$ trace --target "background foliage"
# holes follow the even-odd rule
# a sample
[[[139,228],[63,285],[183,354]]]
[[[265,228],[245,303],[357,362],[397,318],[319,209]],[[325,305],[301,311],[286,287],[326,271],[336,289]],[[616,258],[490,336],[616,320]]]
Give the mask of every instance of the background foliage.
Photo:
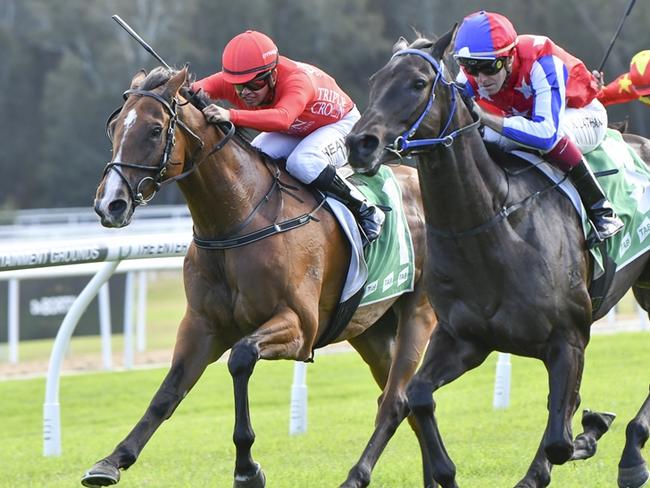
[[[106,117],[121,101],[121,94],[138,68],[152,69],[157,62],[111,20],[111,14],[119,14],[173,66],[188,62],[198,78],[220,69],[221,49],[231,37],[250,27],[272,35],[284,55],[315,64],[330,72],[363,110],[367,100],[367,78],[387,60],[392,44],[401,35],[413,40],[414,29],[428,36],[441,35],[466,14],[482,8],[507,14],[521,33],[546,34],[594,69],[599,64],[629,0],[587,0],[579,3],[562,0],[466,0],[451,2],[445,0],[241,0],[183,0],[1,0],[0,5],[0,113],[1,148],[0,157],[0,210],[90,205],[101,170],[111,155],[103,127]],[[650,22],[650,1],[638,1],[604,69],[607,81],[627,70],[631,56],[638,51],[649,48],[646,28]],[[635,102],[610,109],[611,120],[631,117],[632,131],[649,136],[648,106]],[[155,203],[179,203],[177,192],[164,191]]]

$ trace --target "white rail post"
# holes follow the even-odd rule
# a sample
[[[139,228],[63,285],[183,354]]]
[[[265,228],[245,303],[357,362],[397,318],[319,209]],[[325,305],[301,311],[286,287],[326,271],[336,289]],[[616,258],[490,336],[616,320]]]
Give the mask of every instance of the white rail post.
[[[134,362],[134,349],[133,340],[134,336],[133,329],[134,275],[134,271],[129,271],[126,275],[125,289],[124,294],[124,322],[123,327],[124,349],[124,355],[123,360],[125,369],[132,369]]]
[[[496,409],[504,409],[508,407],[510,402],[511,368],[510,354],[506,353],[499,353],[496,368],[496,374],[494,387],[493,408]]]
[[[112,368],[111,320],[110,309],[110,295],[108,282],[100,287],[98,299],[99,303],[99,312],[100,332],[102,348],[103,368],[106,370],[111,370]]]
[[[648,330],[649,326],[648,314],[637,302],[636,307],[639,320],[639,324],[640,330],[644,331]]]
[[[306,375],[307,365],[303,362],[297,361],[294,365],[294,369],[293,382],[291,392],[290,416],[289,435],[295,435],[305,433],[307,429],[307,394]]]
[[[608,326],[615,326],[616,324],[616,306],[614,306],[608,311],[607,316],[607,320]]]
[[[146,271],[138,271],[138,285],[137,290],[138,290],[137,313],[136,334],[137,352],[144,352],[146,349],[146,314],[147,292],[147,275]]]
[[[19,280],[15,278],[8,281],[8,287],[8,359],[10,363],[18,363],[19,359],[18,345],[19,341]]]
[[[104,264],[79,295],[67,313],[57,333],[50,358],[46,383],[45,401],[43,407],[43,452],[44,456],[59,456],[61,452],[61,430],[60,419],[59,386],[61,364],[73,332],[81,316],[104,283],[108,280],[115,270],[120,261],[109,261]]]

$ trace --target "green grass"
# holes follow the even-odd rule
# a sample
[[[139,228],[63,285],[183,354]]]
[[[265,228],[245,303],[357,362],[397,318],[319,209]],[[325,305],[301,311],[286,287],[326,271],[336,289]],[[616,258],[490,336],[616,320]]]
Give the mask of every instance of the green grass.
[[[251,414],[257,438],[252,453],[265,470],[270,488],[337,487],[360,454],[372,428],[378,392],[364,363],[353,352],[335,355],[317,355],[316,362],[308,367],[309,407],[308,432],[303,436],[288,437],[289,401],[293,362],[260,362],[251,381]],[[139,418],[166,371],[157,370],[63,376],[61,383],[62,441],[63,455],[50,459],[42,456],[42,407],[45,379],[0,381],[0,415],[2,427],[0,488],[76,487],[82,472],[113,449]],[[496,355],[491,356],[484,365],[436,393],[436,413],[447,448],[457,467],[460,487],[512,487],[525,472],[539,442],[546,419],[547,378],[542,364],[530,359],[513,358],[511,405],[507,410],[494,412],[491,405]],[[231,487],[234,461],[232,384],[225,363],[212,365],[168,422],[164,423],[145,448],[137,463],[122,475],[121,487]],[[647,364],[647,333],[632,333],[594,337],[589,347],[582,389],[583,407],[612,411],[620,415],[600,444],[595,459],[555,467],[551,487],[615,487],[617,463],[623,444],[626,423],[637,411],[648,391]],[[407,424],[402,425],[375,470],[371,487],[421,487],[419,448]],[[578,415],[573,430],[579,432]]]

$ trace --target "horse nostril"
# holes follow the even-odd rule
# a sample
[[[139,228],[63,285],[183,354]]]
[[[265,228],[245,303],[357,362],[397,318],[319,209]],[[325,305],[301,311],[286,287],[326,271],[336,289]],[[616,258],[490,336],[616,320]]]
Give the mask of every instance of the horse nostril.
[[[379,139],[375,136],[366,134],[360,137],[359,142],[364,152],[368,153],[372,153],[378,148],[379,144]]]
[[[108,205],[108,209],[111,214],[116,215],[121,215],[126,209],[127,205],[124,199],[118,199],[113,201]]]

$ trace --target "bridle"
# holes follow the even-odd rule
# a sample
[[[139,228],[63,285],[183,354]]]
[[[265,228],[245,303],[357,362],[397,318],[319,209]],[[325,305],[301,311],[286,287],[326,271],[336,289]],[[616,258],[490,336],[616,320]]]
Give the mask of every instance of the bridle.
[[[182,106],[175,97],[169,103],[164,97],[152,91],[136,89],[129,89],[122,94],[125,102],[130,95],[151,97],[163,105],[170,117],[166,133],[166,139],[163,153],[157,166],[151,166],[138,163],[119,161],[109,162],[104,169],[103,178],[111,170],[116,172],[128,189],[134,206],[145,205],[153,198],[163,185],[183,178],[195,170],[209,156],[222,148],[231,139],[235,132],[235,125],[228,121],[228,128],[225,132],[224,138],[211,149],[200,161],[195,163],[196,156],[202,151],[205,145],[202,139],[187,126],[178,116],[177,107]],[[199,144],[189,159],[191,168],[163,181],[170,164],[170,159],[175,143],[175,133],[177,125]],[[143,176],[133,188],[122,172],[122,168],[135,169],[155,174],[151,176]],[[106,123],[106,130],[108,137],[112,142],[112,134],[109,127],[111,123],[123,109],[123,105],[111,114]],[[143,193],[144,186],[151,183],[153,190],[146,198]]]
[[[417,49],[403,49],[394,53],[391,60],[399,56],[414,55],[421,57],[431,65],[436,75],[432,86],[427,104],[423,111],[409,129],[395,139],[393,143],[385,147],[386,150],[397,155],[401,159],[403,154],[419,148],[442,145],[449,148],[458,136],[467,131],[476,127],[480,124],[480,119],[475,120],[470,124],[447,133],[457,109],[457,101],[460,96],[460,88],[455,82],[447,80],[439,63],[427,52]],[[442,130],[437,137],[412,140],[420,125],[429,113],[436,98],[435,89],[439,82],[451,91],[451,110]]]
[[[228,128],[223,131],[224,137],[207,152],[198,162],[194,162],[197,156],[203,149],[205,145],[202,139],[187,126],[178,116],[177,107],[185,105],[197,94],[191,94],[187,102],[180,104],[175,97],[169,102],[163,97],[155,92],[137,89],[129,89],[122,94],[125,100],[131,95],[151,97],[160,102],[170,115],[170,119],[166,134],[165,147],[158,166],[150,166],[138,163],[118,161],[108,163],[104,169],[103,178],[110,171],[116,171],[127,187],[134,205],[144,205],[152,199],[162,186],[185,177],[194,171],[210,156],[224,147],[232,138],[235,133],[235,125],[231,122],[224,122]],[[279,212],[283,209],[282,193],[286,193],[302,203],[301,199],[292,192],[298,189],[281,181],[277,162],[273,162],[274,168],[270,168],[267,158],[263,158],[265,166],[270,172],[273,180],[269,189],[247,217],[224,237],[219,239],[202,239],[195,235],[193,239],[196,246],[210,250],[223,250],[247,245],[273,235],[291,230],[305,225],[311,221],[318,221],[315,215],[325,203],[325,198],[321,199],[311,211],[284,221],[278,221],[278,214],[271,225],[244,235],[237,235],[250,224],[254,216],[269,199],[275,191],[279,191],[281,200]],[[199,144],[189,159],[190,168],[173,177],[162,180],[166,175],[175,141],[175,130],[178,125]],[[122,172],[122,168],[127,168],[150,172],[154,172],[154,176],[146,176],[140,179],[134,189]],[[112,141],[112,134],[109,126],[122,110],[122,105],[110,115],[106,124],[107,135]],[[153,192],[147,197],[143,197],[142,186],[150,182],[153,184]]]
[[[447,133],[457,109],[457,101],[461,95],[461,87],[454,82],[445,79],[440,64],[430,55],[424,51],[417,49],[404,49],[397,52],[392,56],[391,60],[399,56],[414,55],[421,57],[429,63],[436,74],[426,107],[409,129],[395,139],[391,145],[386,146],[385,150],[395,154],[401,159],[403,154],[420,148],[437,147],[441,145],[448,148],[453,144],[458,136],[480,125],[481,119],[477,117],[472,123]],[[559,182],[551,184],[535,192],[518,202],[508,204],[510,189],[510,181],[509,176],[515,176],[534,167],[530,166],[522,171],[511,174],[505,168],[501,168],[505,175],[507,189],[499,211],[487,221],[472,228],[457,232],[434,228],[429,224],[426,231],[437,236],[450,239],[457,239],[480,234],[492,229],[495,225],[506,219],[514,212],[522,208],[541,195],[556,188],[566,179],[566,175]],[[421,123],[429,113],[436,97],[435,92],[436,86],[440,82],[450,91],[451,107],[448,118],[438,137],[412,140]]]

